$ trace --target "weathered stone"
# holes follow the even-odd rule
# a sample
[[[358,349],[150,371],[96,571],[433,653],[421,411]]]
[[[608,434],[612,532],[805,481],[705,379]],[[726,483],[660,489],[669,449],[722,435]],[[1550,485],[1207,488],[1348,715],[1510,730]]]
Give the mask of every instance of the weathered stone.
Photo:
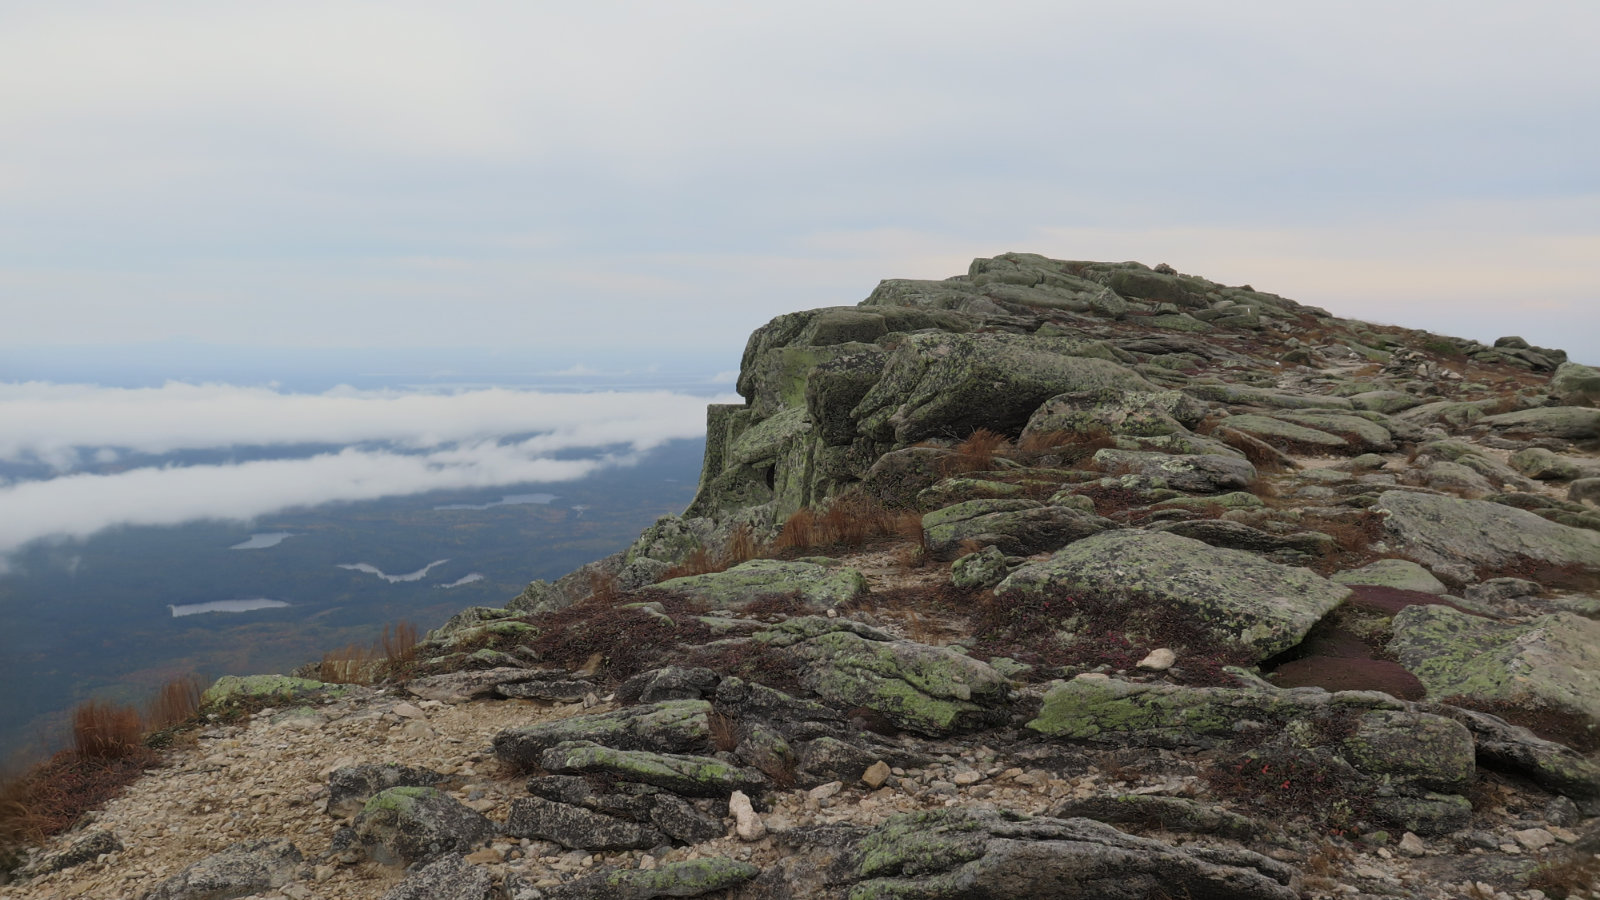
[[[1093,820],[1028,817],[1005,811],[957,809],[900,814],[862,837],[854,859],[855,874],[862,879],[848,894],[850,900],[892,897],[907,900],[941,900],[958,897],[989,898],[1078,898],[1088,900],[1143,900],[1159,891],[1238,900],[1293,900],[1300,895],[1290,885],[1294,873],[1284,865],[1246,851],[1193,852],[1147,838],[1134,837]]]
[[[280,675],[253,675],[249,676],[223,676],[203,693],[201,700],[203,706],[254,700],[282,703],[315,697],[338,696],[346,692],[347,688],[341,685],[329,684],[314,680]]]
[[[90,828],[77,836],[64,848],[44,855],[23,868],[19,873],[25,877],[33,878],[64,870],[94,860],[103,855],[122,851],[124,846],[114,833],[97,828]]]
[[[1557,403],[1572,407],[1600,407],[1600,370],[1575,363],[1568,362],[1559,366],[1550,381],[1548,392]]]
[[[352,825],[359,842],[371,858],[383,864],[405,866],[431,861],[445,854],[466,852],[495,833],[494,825],[481,815],[433,787],[397,787],[382,791],[368,800]]]
[[[1052,809],[1048,815],[1057,818],[1087,818],[1102,822],[1157,827],[1163,830],[1217,835],[1244,841],[1258,839],[1272,831],[1271,827],[1262,822],[1216,806],[1185,798],[1138,794],[1104,795],[1066,801]]]
[[[735,790],[761,788],[766,782],[760,772],[731,765],[711,757],[661,753],[642,750],[618,750],[587,741],[572,741],[559,744],[543,753],[540,759],[542,768],[556,774],[601,774],[625,781],[644,783],[689,796],[712,797],[725,796]]]
[[[736,887],[760,875],[761,869],[751,864],[725,857],[700,857],[693,859],[664,863],[652,869],[624,869],[606,870],[552,889],[547,896],[549,900],[590,900],[595,897],[610,900],[652,900],[664,897],[695,897]]]
[[[1374,508],[1386,513],[1385,528],[1400,541],[1404,554],[1436,571],[1440,565],[1499,568],[1524,560],[1600,571],[1600,534],[1556,524],[1531,513],[1495,503],[1392,490],[1381,495]]]
[[[723,571],[672,579],[656,585],[656,589],[692,596],[716,609],[739,609],[761,598],[793,594],[817,609],[831,608],[855,599],[867,591],[866,581],[857,570],[846,567],[832,568],[807,562],[766,559],[753,559]]]
[[[1545,448],[1535,447],[1522,450],[1511,456],[1509,462],[1513,468],[1530,478],[1542,480],[1568,481],[1583,477],[1587,474],[1600,474],[1600,463],[1588,460],[1580,460],[1564,455],[1557,454]]]
[[[494,893],[494,877],[487,869],[468,863],[460,857],[452,854],[443,857],[421,868],[382,896],[382,900],[488,900]]]
[[[1207,455],[1174,455],[1104,449],[1095,453],[1094,462],[1109,475],[1135,474],[1162,479],[1170,488],[1188,492],[1217,493],[1248,488],[1256,476],[1256,469],[1246,460],[1238,457]]]
[[[341,818],[356,815],[374,795],[393,787],[432,787],[451,781],[449,777],[427,769],[391,764],[363,764],[336,769],[329,777],[328,813]]]
[[[1263,415],[1246,414],[1227,417],[1225,421],[1228,428],[1250,435],[1280,449],[1328,452],[1345,452],[1351,449],[1351,444],[1344,438],[1319,429]]]
[[[1211,630],[1213,639],[1245,651],[1259,661],[1298,644],[1311,627],[1349,595],[1349,588],[1330,582],[1304,569],[1282,566],[1242,551],[1215,548],[1195,540],[1165,533],[1121,531],[1100,534],[1077,542],[1055,553],[1048,561],[1019,568],[995,589],[1000,596],[1013,592],[1034,593],[1047,590],[1088,591],[1129,602],[1161,603],[1180,609]]]
[[[539,679],[543,674],[547,677],[565,677],[566,673],[540,673],[521,667],[507,667],[451,672],[415,679],[406,684],[406,691],[417,698],[455,704],[472,700],[503,696],[498,689],[502,685]]]
[[[1005,578],[1008,573],[1005,554],[992,545],[980,551],[962,556],[953,561],[951,565],[951,583],[957,588],[991,588]]]
[[[635,675],[619,686],[616,693],[619,701],[626,704],[649,703],[676,700],[699,700],[715,691],[721,677],[713,670],[701,667],[668,666]]]
[[[553,841],[571,849],[611,851],[654,847],[666,840],[661,833],[650,827],[578,806],[552,801],[539,796],[513,799],[503,832],[509,836]]]
[[[591,740],[619,749],[654,748],[669,752],[709,749],[710,731],[708,717],[712,707],[704,700],[679,700],[632,707],[613,712],[567,718],[500,732],[493,740],[496,757],[506,764],[526,768],[537,765],[543,752],[565,741]]]
[[[649,814],[650,822],[664,834],[676,841],[687,844],[697,844],[723,836],[727,831],[721,820],[704,813],[692,803],[675,795],[663,793],[657,796]]]
[[[1394,616],[1389,651],[1419,678],[1434,698],[1462,695],[1474,698],[1544,705],[1584,717],[1592,728],[1600,728],[1600,623],[1568,612],[1539,616],[1523,624],[1503,624],[1441,606],[1410,606]]]
[[[271,888],[280,887],[292,881],[302,858],[300,851],[288,840],[278,839],[239,843],[199,861],[158,885],[144,896],[143,900],[232,900],[253,895]]]
[[[847,631],[834,631],[794,645],[787,651],[806,664],[801,681],[828,701],[871,709],[901,728],[924,734],[936,735],[981,727],[1003,718],[1009,694],[1008,680],[990,666],[949,650],[908,641],[871,640]]]
[[[1431,711],[1462,723],[1472,733],[1479,762],[1488,767],[1522,776],[1547,789],[1561,794],[1577,802],[1586,815],[1600,814],[1600,765],[1569,747],[1539,738],[1526,728],[1516,726],[1490,714],[1444,704],[1428,705]]]
[[[1272,553],[1287,551],[1313,556],[1334,550],[1334,540],[1321,532],[1301,532],[1285,535],[1274,534],[1236,522],[1218,519],[1201,519],[1183,522],[1165,523],[1154,526],[1151,529],[1201,541],[1211,546],[1262,553]]]
[[[1503,433],[1535,437],[1545,437],[1579,441],[1600,438],[1600,409],[1570,406],[1566,407],[1544,407],[1484,417],[1480,423]]]
[[[1055,395],[1076,391],[1112,389],[1156,391],[1158,387],[1120,364],[1084,356],[1086,341],[1003,334],[953,334],[935,332],[909,335],[890,354],[882,376],[853,412],[862,433],[876,440],[907,444],[941,434],[965,435],[979,428],[1016,433],[1040,405]]]
[[[1337,573],[1331,576],[1331,580],[1345,585],[1370,585],[1440,595],[1447,593],[1448,587],[1422,566],[1408,560],[1396,559],[1380,559],[1358,569]]]
[[[968,541],[999,548],[1006,555],[1027,555],[1057,548],[1115,526],[1112,522],[1069,507],[1040,505],[1033,501],[1021,500],[978,501],[960,503],[923,516],[924,541],[930,552],[937,556],[948,556]]]

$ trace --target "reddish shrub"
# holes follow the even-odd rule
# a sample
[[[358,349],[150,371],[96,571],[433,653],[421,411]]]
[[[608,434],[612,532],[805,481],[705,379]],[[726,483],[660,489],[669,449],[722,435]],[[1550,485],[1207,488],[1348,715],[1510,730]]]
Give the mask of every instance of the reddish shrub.
[[[132,708],[91,700],[75,708],[73,715],[73,751],[80,758],[86,760],[114,760],[136,755],[142,748],[142,724],[138,713]]]

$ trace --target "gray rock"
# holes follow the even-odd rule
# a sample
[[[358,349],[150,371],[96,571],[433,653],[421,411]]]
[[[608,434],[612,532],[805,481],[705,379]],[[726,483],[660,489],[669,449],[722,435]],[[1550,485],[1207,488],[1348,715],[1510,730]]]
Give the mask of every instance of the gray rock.
[[[449,777],[428,769],[389,764],[362,764],[336,769],[329,777],[328,813],[334,817],[345,818],[357,814],[374,795],[393,787],[433,787],[452,781]]]
[[[577,806],[553,801],[539,797],[513,799],[503,832],[512,837],[554,841],[569,849],[606,850],[646,849],[665,842],[665,837],[653,828]]]
[[[1142,900],[1163,891],[1173,894],[1239,900],[1295,900],[1300,894],[1290,887],[1294,872],[1284,865],[1247,851],[1191,851],[1147,838],[1134,837],[1093,820],[1029,817],[1001,811],[959,808],[897,815],[862,837],[854,861],[855,873],[861,880],[848,895],[854,900],[891,896],[908,900],[944,900],[948,898],[1079,898],[1083,900]]]
[[[415,679],[406,684],[406,691],[415,697],[454,704],[500,696],[498,689],[501,685],[538,679],[539,675],[521,667],[498,667],[482,670],[452,672]]]
[[[1552,398],[1561,405],[1575,407],[1600,407],[1600,370],[1574,363],[1568,362],[1559,366],[1551,379],[1548,391]]]
[[[1600,534],[1553,523],[1532,513],[1491,502],[1450,498],[1410,492],[1394,491],[1381,494],[1374,508],[1387,513],[1385,527],[1400,543],[1404,554],[1437,572],[1440,565],[1463,565],[1476,568],[1502,569],[1517,562],[1527,561],[1600,570]]]
[[[380,792],[368,801],[352,825],[358,842],[372,859],[386,865],[409,866],[419,862],[430,862],[443,855],[468,852],[494,834],[496,829],[489,820],[439,790],[429,787],[397,787]]]
[[[567,672],[549,672],[532,679],[498,683],[493,688],[494,695],[506,698],[570,703],[579,701],[597,689],[595,683],[585,678],[572,677]]]
[[[245,897],[287,884],[294,880],[302,859],[300,851],[287,840],[280,839],[239,843],[199,861],[158,885],[144,896],[144,900],[232,900]]]
[[[710,734],[708,717],[712,707],[704,700],[676,700],[632,707],[612,712],[566,718],[500,732],[493,741],[496,756],[502,763],[526,769],[538,765],[543,752],[565,741],[591,740],[619,749],[654,748],[669,752],[709,749]]]
[[[1544,407],[1484,417],[1480,423],[1502,433],[1532,437],[1544,437],[1580,441],[1600,438],[1600,409],[1568,406],[1564,407]]]
[[[1003,554],[1020,556],[1055,549],[1115,526],[1111,521],[1065,506],[1043,506],[1030,500],[972,500],[932,512],[923,517],[924,541],[930,552],[937,556],[948,556],[968,541],[998,548]]]
[[[1600,623],[1568,612],[1541,616],[1522,624],[1503,624],[1441,606],[1410,606],[1392,618],[1393,637],[1387,649],[1427,687],[1430,697],[1438,698],[1462,695],[1481,699],[1540,704],[1586,718],[1592,728],[1600,728]]]
[[[494,892],[494,878],[488,870],[465,862],[460,856],[447,855],[418,870],[384,894],[381,900],[488,900]]]
[[[1331,580],[1345,585],[1369,585],[1441,595],[1448,592],[1448,587],[1425,568],[1409,560],[1397,559],[1380,559],[1358,569],[1337,573],[1331,576]]]
[[[650,703],[673,700],[699,700],[714,692],[720,679],[719,675],[710,668],[670,666],[641,673],[627,680],[617,690],[617,698],[623,704]]]
[[[1181,522],[1165,523],[1153,526],[1151,530],[1170,533],[1200,541],[1212,546],[1265,554],[1286,551],[1315,556],[1334,549],[1333,538],[1319,532],[1298,532],[1286,535],[1274,534],[1237,522],[1219,519],[1201,519]]]
[[[1111,449],[1102,449],[1095,454],[1094,461],[1108,475],[1134,474],[1163,479],[1170,488],[1186,492],[1215,493],[1248,489],[1257,475],[1254,466],[1246,460],[1238,457],[1211,455],[1172,455]]]
[[[980,551],[959,557],[951,565],[951,583],[957,588],[991,588],[1005,578],[1008,573],[1005,554],[992,545]]]
[[[686,844],[697,844],[724,836],[728,830],[721,820],[702,811],[692,803],[672,794],[662,794],[657,796],[649,814],[650,823],[664,834],[678,842]]]
[[[695,897],[736,887],[760,875],[761,869],[749,863],[724,857],[702,857],[663,864],[653,869],[608,869],[552,889],[548,895],[549,900],[650,900],[665,897]]]
[[[991,725],[1005,716],[1010,691],[1007,679],[987,664],[940,647],[900,640],[871,640],[847,631],[834,631],[794,645],[786,651],[805,664],[801,682],[830,702],[874,710],[900,728],[923,734],[938,735]]]
[[[1462,723],[1472,734],[1480,764],[1525,777],[1544,788],[1566,796],[1577,803],[1585,815],[1600,815],[1600,765],[1569,747],[1539,738],[1526,728],[1513,725],[1494,715],[1444,704],[1429,704],[1424,708]]]
[[[720,572],[676,578],[656,584],[655,589],[694,597],[719,610],[738,610],[761,598],[794,594],[815,609],[828,609],[850,602],[867,592],[867,584],[863,576],[853,568],[824,566],[809,562],[766,559],[753,559]]]
[[[1262,660],[1295,645],[1326,614],[1345,600],[1351,590],[1304,569],[1282,566],[1242,551],[1215,548],[1196,540],[1158,532],[1108,532],[1081,540],[1055,553],[1048,561],[1019,568],[995,589],[999,596],[1014,592],[1032,593],[1052,589],[1088,591],[1130,602],[1170,604],[1211,628],[1213,638]]]
[[[909,335],[890,353],[882,376],[853,411],[861,433],[875,440],[905,445],[936,435],[967,434],[979,428],[1016,433],[1042,403],[1061,393],[1110,389],[1129,391],[1156,391],[1160,388],[1118,363],[1083,355],[1097,351],[1089,342],[1008,334],[954,334],[930,332]]]
[[[1555,453],[1548,449],[1540,447],[1532,447],[1520,451],[1511,456],[1509,462],[1513,468],[1530,478],[1547,481],[1568,481],[1600,473],[1600,463],[1589,460],[1581,460]]]
[[[1243,841],[1258,839],[1272,832],[1272,828],[1264,823],[1219,807],[1185,798],[1143,794],[1123,794],[1119,795],[1103,795],[1065,801],[1051,810],[1049,816],[1056,818],[1087,818],[1106,823],[1128,824],[1201,834],[1213,834]]]
[[[122,851],[124,846],[114,833],[92,827],[76,837],[65,848],[46,854],[23,868],[19,874],[27,878],[33,878],[64,870],[94,860],[103,855]]]
[[[736,789],[752,792],[765,786],[765,779],[760,772],[731,765],[711,757],[662,753],[640,750],[618,750],[587,741],[571,741],[557,745],[541,754],[541,767],[555,774],[601,774],[625,781],[647,784],[688,796],[725,797]]]

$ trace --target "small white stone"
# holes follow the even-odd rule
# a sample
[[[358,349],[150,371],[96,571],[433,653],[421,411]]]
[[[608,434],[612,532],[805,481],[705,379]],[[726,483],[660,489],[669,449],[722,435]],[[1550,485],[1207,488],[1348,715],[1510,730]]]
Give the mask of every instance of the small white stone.
[[[1398,844],[1399,853],[1411,857],[1420,857],[1427,851],[1424,843],[1417,835],[1408,831],[1403,835]]]
[[[419,708],[407,702],[402,702],[395,705],[392,710],[395,715],[409,719],[422,719],[426,718],[425,713]]]
[[[1138,668],[1149,671],[1165,671],[1171,668],[1176,660],[1176,654],[1168,648],[1159,648],[1152,651],[1137,664]]]
[[[735,832],[740,839],[748,842],[759,840],[766,835],[766,829],[758,815],[754,811],[748,796],[741,791],[734,791],[730,796],[728,804],[730,813],[735,817]]]
[[[890,766],[880,759],[867,769],[861,777],[861,781],[868,787],[875,790],[883,786],[891,773]]]
[[[1556,839],[1549,831],[1543,828],[1532,828],[1513,832],[1512,836],[1525,850],[1536,851],[1555,843]]]
[[[842,790],[843,786],[842,782],[834,781],[819,786],[810,790],[807,795],[812,799],[820,801],[821,800],[828,799],[838,794]]]

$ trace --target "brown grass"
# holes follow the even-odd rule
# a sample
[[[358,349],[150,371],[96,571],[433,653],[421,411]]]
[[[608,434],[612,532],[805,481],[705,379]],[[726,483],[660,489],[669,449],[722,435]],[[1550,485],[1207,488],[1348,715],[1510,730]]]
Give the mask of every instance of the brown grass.
[[[142,747],[141,739],[143,732],[141,718],[135,709],[95,700],[90,700],[74,709],[72,730],[73,752],[80,758],[91,760],[115,760],[135,755]]]
[[[402,621],[385,626],[379,640],[382,655],[388,660],[388,666],[392,671],[408,665],[415,660],[419,638],[418,627],[407,621]]]
[[[370,682],[374,657],[370,647],[356,644],[349,644],[342,648],[325,653],[318,667],[318,679],[326,683],[343,684],[364,684]]]
[[[727,541],[721,553],[713,553],[703,545],[697,547],[679,563],[665,571],[656,581],[720,572],[747,561],[768,556],[773,548],[757,539],[750,523],[737,523],[731,530]]]
[[[1589,853],[1573,853],[1569,851],[1541,863],[1529,877],[1527,887],[1540,890],[1555,900],[1566,900],[1578,892],[1593,892],[1600,888],[1600,859]]]
[[[164,684],[155,697],[147,706],[145,717],[145,727],[151,731],[157,731],[188,722],[198,713],[204,688],[199,679],[194,674],[173,679]]]
[[[772,552],[796,551],[839,546],[855,548],[883,538],[899,538],[913,541],[920,546],[923,539],[920,514],[914,512],[890,510],[876,502],[858,495],[846,495],[836,498],[822,513],[805,507],[790,516],[772,545]]]
[[[738,722],[735,718],[720,712],[713,711],[708,717],[709,730],[712,744],[718,752],[731,752],[735,750],[740,742]]]
[[[943,474],[947,476],[968,472],[986,470],[992,467],[995,458],[1011,448],[1010,440],[1004,435],[985,428],[979,428],[971,433],[968,437],[956,445],[954,454],[942,460]]]
[[[420,636],[418,628],[413,623],[403,621],[385,625],[379,638],[371,645],[365,646],[353,643],[341,648],[325,653],[318,667],[318,679],[329,683],[348,684],[368,684],[385,677],[404,677],[414,668],[417,658],[417,647]]]
[[[1015,447],[1004,453],[1009,458],[1026,463],[1036,462],[1045,457],[1056,457],[1063,466],[1081,466],[1099,450],[1116,448],[1116,439],[1108,430],[1097,428],[1083,431],[1051,431],[1026,433]]]

